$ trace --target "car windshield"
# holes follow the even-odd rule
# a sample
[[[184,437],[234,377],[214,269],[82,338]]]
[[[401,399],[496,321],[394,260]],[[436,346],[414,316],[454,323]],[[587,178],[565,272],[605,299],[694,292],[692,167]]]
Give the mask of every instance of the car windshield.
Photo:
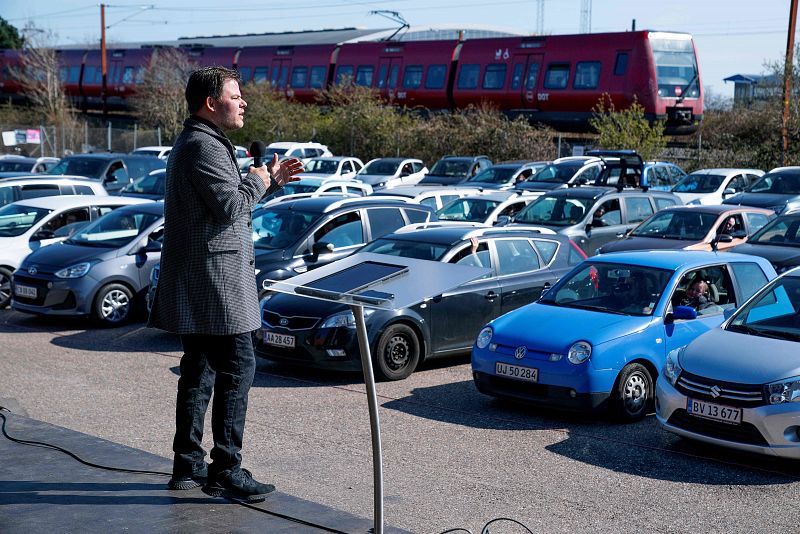
[[[69,157],[61,160],[55,167],[46,172],[50,175],[75,175],[98,179],[100,178],[107,165],[108,161],[102,159],[78,157]]]
[[[575,174],[583,165],[582,163],[562,163],[558,164],[551,164],[542,168],[526,180],[532,182],[541,182],[568,183]]]
[[[500,203],[499,201],[487,199],[467,198],[455,199],[436,212],[439,220],[448,220],[478,222],[484,222],[487,218]]]
[[[268,158],[271,159],[274,154],[278,154],[280,156],[284,155],[288,149],[284,148],[273,148],[267,147],[264,152],[263,160]]]
[[[796,172],[783,172],[780,171],[766,174],[749,189],[748,192],[793,195],[800,195],[800,175]]]
[[[128,244],[157,221],[161,216],[156,214],[139,212],[128,210],[116,210],[109,213],[83,228],[68,239],[67,243],[80,246],[112,248],[117,248]]]
[[[477,182],[488,183],[503,184],[509,181],[517,170],[516,168],[501,167],[501,168],[490,167],[472,177],[468,178],[466,182]]]
[[[672,276],[673,271],[644,266],[585,261],[579,268],[568,275],[541,298],[539,302],[556,306],[591,310],[606,313],[640,316],[652,315]]]
[[[165,161],[157,158],[144,157],[146,158],[130,158],[126,159],[125,163],[127,167],[128,173],[131,179],[137,179],[144,176],[157,169],[164,169],[166,165]]]
[[[718,218],[718,214],[684,210],[668,210],[655,213],[631,232],[631,236],[698,241],[703,240],[713,227]]]
[[[302,193],[311,193],[315,192],[319,189],[319,185],[305,184],[298,182],[284,184],[284,187],[278,189],[272,193],[262,198],[260,203],[263,203],[273,199],[287,195]]]
[[[391,176],[395,174],[401,162],[388,160],[375,160],[364,167],[364,168],[360,170],[358,174],[363,175],[374,175]]]
[[[800,217],[796,217],[782,216],[771,221],[755,233],[748,239],[748,243],[752,244],[771,245],[800,247]]]
[[[723,175],[707,174],[689,174],[680,181],[673,187],[672,192],[679,193],[711,193],[716,191],[721,185],[725,177]]]
[[[586,212],[595,202],[593,198],[573,198],[562,195],[557,196],[543,196],[531,203],[514,216],[514,222],[521,223],[529,223],[541,225],[564,226],[570,226],[576,224],[583,219]]]
[[[254,212],[252,222],[254,247],[258,249],[282,249],[294,243],[303,236],[307,234],[314,222],[319,219],[320,214],[288,210],[276,210],[267,208]]]
[[[0,237],[7,237],[18,236],[24,233],[28,230],[35,224],[51,212],[52,210],[21,205],[17,203],[13,203],[0,208]]]
[[[439,160],[433,167],[427,176],[465,176],[468,172],[471,164],[469,160],[451,160],[448,159],[444,160]]]
[[[309,173],[326,174],[328,175],[337,173],[339,162],[337,161],[313,159],[304,165],[304,172]]]
[[[448,246],[442,244],[386,238],[381,238],[364,246],[359,252],[369,252],[388,255],[427,260],[436,261],[440,260],[448,250]]]
[[[729,331],[765,337],[800,341],[800,277],[792,276],[786,276],[777,280],[737,312],[725,329]]]
[[[124,192],[145,194],[164,195],[165,177],[165,173],[161,172],[149,174],[136,180],[132,183],[127,185],[122,189]]]
[[[33,166],[31,163],[22,161],[4,161],[0,160],[0,172],[31,172]]]

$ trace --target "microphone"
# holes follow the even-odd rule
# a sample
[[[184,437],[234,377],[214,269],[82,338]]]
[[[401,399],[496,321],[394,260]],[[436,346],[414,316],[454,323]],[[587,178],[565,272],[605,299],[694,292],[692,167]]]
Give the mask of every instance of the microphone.
[[[251,155],[254,159],[253,164],[254,167],[260,167],[264,165],[263,159],[266,148],[265,142],[258,140],[252,142],[249,150]]]

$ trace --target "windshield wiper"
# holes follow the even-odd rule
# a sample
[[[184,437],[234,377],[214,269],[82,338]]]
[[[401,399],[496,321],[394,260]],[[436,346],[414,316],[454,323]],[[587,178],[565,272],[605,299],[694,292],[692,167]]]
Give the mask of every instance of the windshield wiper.
[[[785,339],[785,337],[781,335],[752,327],[744,324],[739,324],[735,325],[730,325],[728,328],[729,331],[739,332],[757,336],[775,339]]]
[[[594,311],[598,311],[602,312],[615,314],[620,315],[630,315],[627,313],[607,308],[600,306],[580,304],[576,304],[573,302],[569,302],[561,304],[566,307]]]
[[[682,103],[685,99],[687,95],[687,92],[689,88],[695,81],[697,79],[698,73],[697,69],[695,67],[694,75],[683,89],[682,89],[680,97],[676,100],[676,104]]]

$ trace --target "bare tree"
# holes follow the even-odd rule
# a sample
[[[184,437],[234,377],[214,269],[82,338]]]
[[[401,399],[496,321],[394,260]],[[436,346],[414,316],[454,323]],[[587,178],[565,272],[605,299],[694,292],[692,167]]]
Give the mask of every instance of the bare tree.
[[[184,120],[189,115],[184,95],[186,84],[190,75],[197,67],[181,50],[170,48],[154,49],[150,62],[143,73],[143,81],[137,88],[136,94],[132,99],[133,106],[141,122],[147,126],[156,127],[161,127],[167,138],[173,140],[180,131]]]

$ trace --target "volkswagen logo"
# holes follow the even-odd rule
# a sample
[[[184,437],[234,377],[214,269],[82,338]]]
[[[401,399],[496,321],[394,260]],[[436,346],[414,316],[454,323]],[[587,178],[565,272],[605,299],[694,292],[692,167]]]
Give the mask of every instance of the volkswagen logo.
[[[31,266],[28,270],[28,274],[32,275],[36,275],[38,272],[38,270],[36,266],[34,265],[35,266]]]
[[[710,388],[710,395],[714,398],[716,398],[720,396],[722,391],[717,385],[714,385],[714,386]]]
[[[286,326],[289,324],[289,320],[286,318],[280,318],[279,323],[282,326]]]
[[[525,346],[520,346],[516,348],[514,355],[516,359],[520,360],[526,356],[527,352],[527,347]]]

